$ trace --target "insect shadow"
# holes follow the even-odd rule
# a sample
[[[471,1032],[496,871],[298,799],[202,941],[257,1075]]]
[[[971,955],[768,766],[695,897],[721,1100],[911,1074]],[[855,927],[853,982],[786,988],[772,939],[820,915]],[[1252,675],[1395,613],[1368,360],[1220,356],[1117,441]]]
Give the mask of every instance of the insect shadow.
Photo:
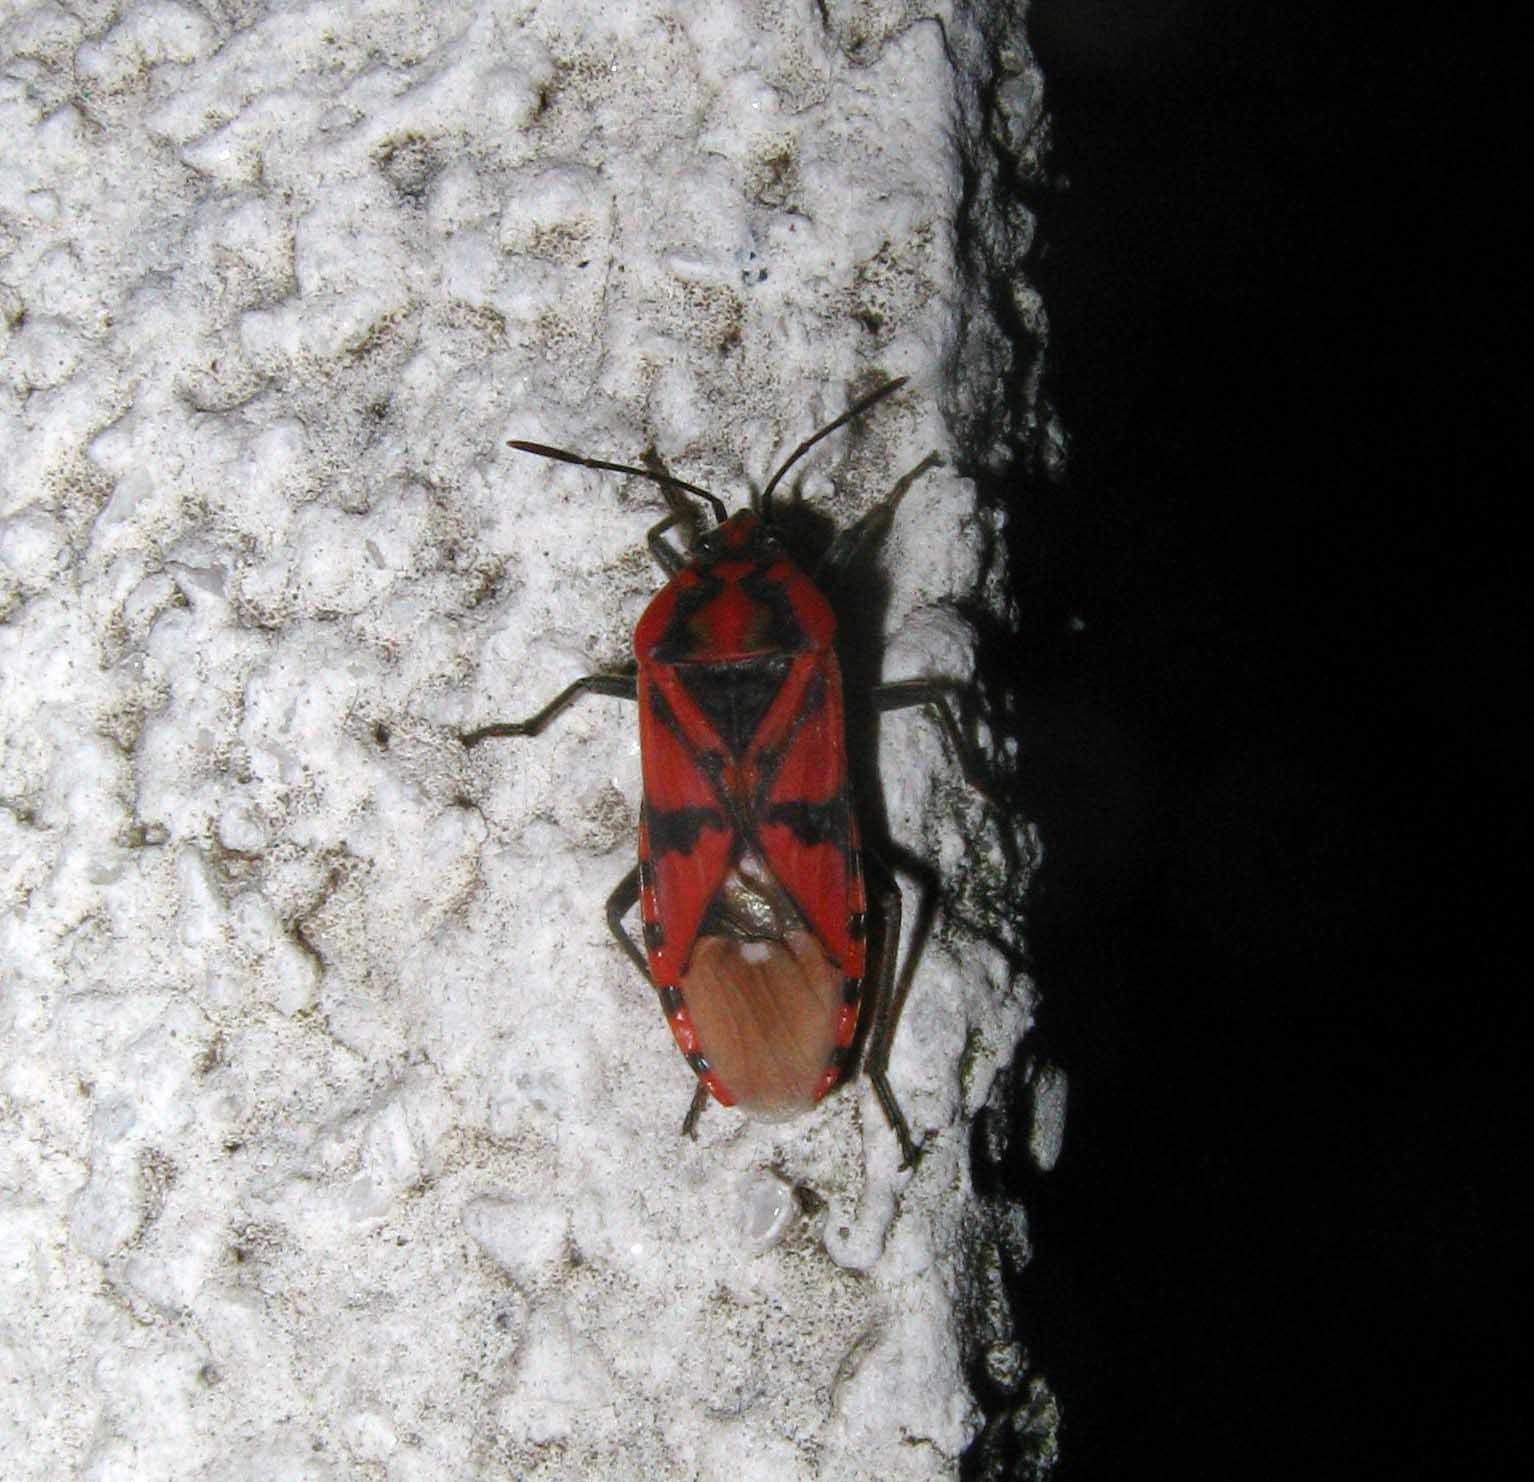
[[[878,759],[882,712],[875,697],[881,688],[891,587],[885,542],[903,500],[928,472],[944,466],[941,457],[931,452],[898,479],[867,515],[847,532],[838,532],[832,518],[804,502],[797,487],[778,519],[793,550],[814,558],[808,564],[839,618],[838,644],[847,696],[846,733],[847,767],[866,853],[882,862],[893,885],[896,872],[910,883],[912,901],[872,912],[868,955],[877,964],[893,959],[898,964],[882,1009],[889,1026],[882,1032],[873,1014],[860,1023],[854,1056],[861,1062],[884,1065],[944,897],[944,882],[938,869],[919,853],[900,842],[890,828]],[[953,687],[948,698],[959,707],[956,726],[940,723],[970,785],[996,810],[1002,806],[983,758],[969,739],[979,696],[970,688]],[[997,832],[1010,867],[1017,865],[1013,835],[1004,827]],[[902,925],[908,936],[901,954]]]

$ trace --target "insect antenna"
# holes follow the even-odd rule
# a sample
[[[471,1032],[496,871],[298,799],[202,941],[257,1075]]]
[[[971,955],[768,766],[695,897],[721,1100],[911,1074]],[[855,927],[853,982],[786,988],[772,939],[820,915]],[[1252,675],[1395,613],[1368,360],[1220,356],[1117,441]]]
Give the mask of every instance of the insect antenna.
[[[666,474],[628,465],[594,459],[568,451],[533,442],[513,439],[508,444],[519,450],[557,461],[561,461],[597,470],[624,473],[676,488],[705,500],[710,505],[719,524],[723,524],[727,518],[727,511],[722,500],[709,491]]]
[[[764,489],[759,502],[760,515],[765,523],[771,523],[771,499],[773,491],[792,465],[822,439],[857,417],[874,404],[906,383],[908,377],[901,377],[886,383],[857,401],[841,415],[799,444],[773,475]]]

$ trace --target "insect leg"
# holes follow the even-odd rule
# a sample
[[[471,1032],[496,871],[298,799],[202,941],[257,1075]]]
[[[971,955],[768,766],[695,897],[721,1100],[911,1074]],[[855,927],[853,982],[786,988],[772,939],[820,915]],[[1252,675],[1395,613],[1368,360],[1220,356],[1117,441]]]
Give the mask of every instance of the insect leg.
[[[882,499],[852,525],[838,535],[822,556],[812,572],[814,578],[819,579],[823,572],[829,580],[849,566],[862,552],[865,547],[883,539],[891,524],[897,507],[910,487],[928,470],[943,466],[943,459],[934,452],[927,455],[916,467],[900,478]]]
[[[645,977],[646,982],[650,981],[648,966],[645,957],[623,926],[622,919],[639,899],[639,866],[637,865],[622,878],[609,896],[606,906],[606,919],[611,933],[625,953]]]
[[[993,806],[1000,806],[983,773],[979,759],[966,738],[949,703],[948,694],[965,687],[958,682],[939,679],[913,679],[884,683],[874,687],[871,696],[875,709],[883,712],[923,705],[928,706],[952,745],[966,781]]]
[[[645,957],[622,924],[623,918],[639,899],[640,868],[636,865],[619,882],[609,897],[606,907],[607,922],[612,935],[643,975],[647,982],[651,981],[648,967]],[[708,1089],[700,1082],[696,1087],[687,1113],[681,1127],[682,1134],[691,1138],[696,1136],[696,1124],[709,1097]]]
[[[663,534],[673,526],[686,518],[685,512],[677,510],[671,513],[648,530],[646,540],[657,563],[668,576],[675,575],[685,563],[685,558],[662,539]]]
[[[633,675],[596,675],[584,676],[574,681],[539,711],[522,721],[494,723],[461,735],[460,739],[465,747],[472,747],[487,739],[538,735],[548,722],[582,694],[589,692],[630,700],[637,700],[637,677]]]
[[[888,1061],[898,1020],[899,993],[896,972],[901,933],[903,906],[900,885],[886,863],[865,846],[863,853],[865,869],[877,877],[877,884],[870,880],[877,896],[881,935],[872,1003],[873,1017],[863,1067],[902,1151],[901,1169],[915,1167],[922,1149],[913,1143],[908,1126],[887,1078]]]
[[[707,1087],[699,1082],[694,1091],[688,1111],[683,1121],[681,1129],[682,1134],[690,1138],[696,1138],[696,1124],[710,1097]]]

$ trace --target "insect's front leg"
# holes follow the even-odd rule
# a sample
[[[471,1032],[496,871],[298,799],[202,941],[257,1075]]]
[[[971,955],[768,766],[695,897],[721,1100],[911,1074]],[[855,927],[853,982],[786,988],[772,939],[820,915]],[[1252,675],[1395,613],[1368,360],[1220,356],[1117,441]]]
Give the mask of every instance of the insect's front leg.
[[[929,470],[943,466],[943,459],[935,453],[929,453],[922,461],[896,482],[885,496],[850,527],[835,538],[811,573],[816,578],[834,579],[843,574],[865,550],[883,540],[893,522],[896,510],[909,488]]]
[[[685,558],[663,540],[665,533],[686,518],[683,512],[673,511],[647,531],[646,540],[657,563],[668,576],[674,576],[685,563]]]
[[[522,721],[494,723],[461,735],[460,740],[465,747],[472,747],[487,739],[538,735],[552,719],[583,694],[594,693],[633,701],[637,699],[637,675],[607,675],[595,674],[578,678],[535,714]]]

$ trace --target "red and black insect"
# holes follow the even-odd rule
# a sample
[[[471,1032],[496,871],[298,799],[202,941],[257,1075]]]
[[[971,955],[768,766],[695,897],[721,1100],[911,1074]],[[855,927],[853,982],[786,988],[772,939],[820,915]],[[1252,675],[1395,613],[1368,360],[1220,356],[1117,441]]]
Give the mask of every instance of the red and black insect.
[[[517,440],[510,445],[547,458],[643,477],[708,503],[718,525],[695,538],[685,559],[662,537],[693,510],[676,496],[671,513],[648,532],[648,544],[670,580],[648,606],[634,632],[635,672],[580,677],[526,721],[488,725],[461,737],[466,747],[494,737],[533,736],[578,696],[593,693],[638,701],[643,785],[637,865],[617,886],[607,904],[607,921],[618,943],[654,985],[677,1043],[699,1081],[682,1129],[691,1133],[708,1095],[761,1117],[780,1120],[808,1110],[845,1075],[858,1030],[868,961],[868,869],[875,874],[883,938],[865,1068],[909,1166],[918,1154],[886,1077],[902,897],[892,873],[862,848],[848,778],[842,686],[832,609],[815,582],[785,553],[772,526],[772,494],[786,472],[813,445],[904,384],[903,378],[881,386],[793,450],[751,508],[730,515],[715,494],[666,475]],[[876,710],[929,705],[952,741],[968,778],[979,785],[942,681],[911,680],[879,685],[870,694]],[[936,460],[929,459],[830,548],[822,564],[843,564],[884,521],[903,488]],[[643,953],[622,925],[637,900],[642,917]]]

